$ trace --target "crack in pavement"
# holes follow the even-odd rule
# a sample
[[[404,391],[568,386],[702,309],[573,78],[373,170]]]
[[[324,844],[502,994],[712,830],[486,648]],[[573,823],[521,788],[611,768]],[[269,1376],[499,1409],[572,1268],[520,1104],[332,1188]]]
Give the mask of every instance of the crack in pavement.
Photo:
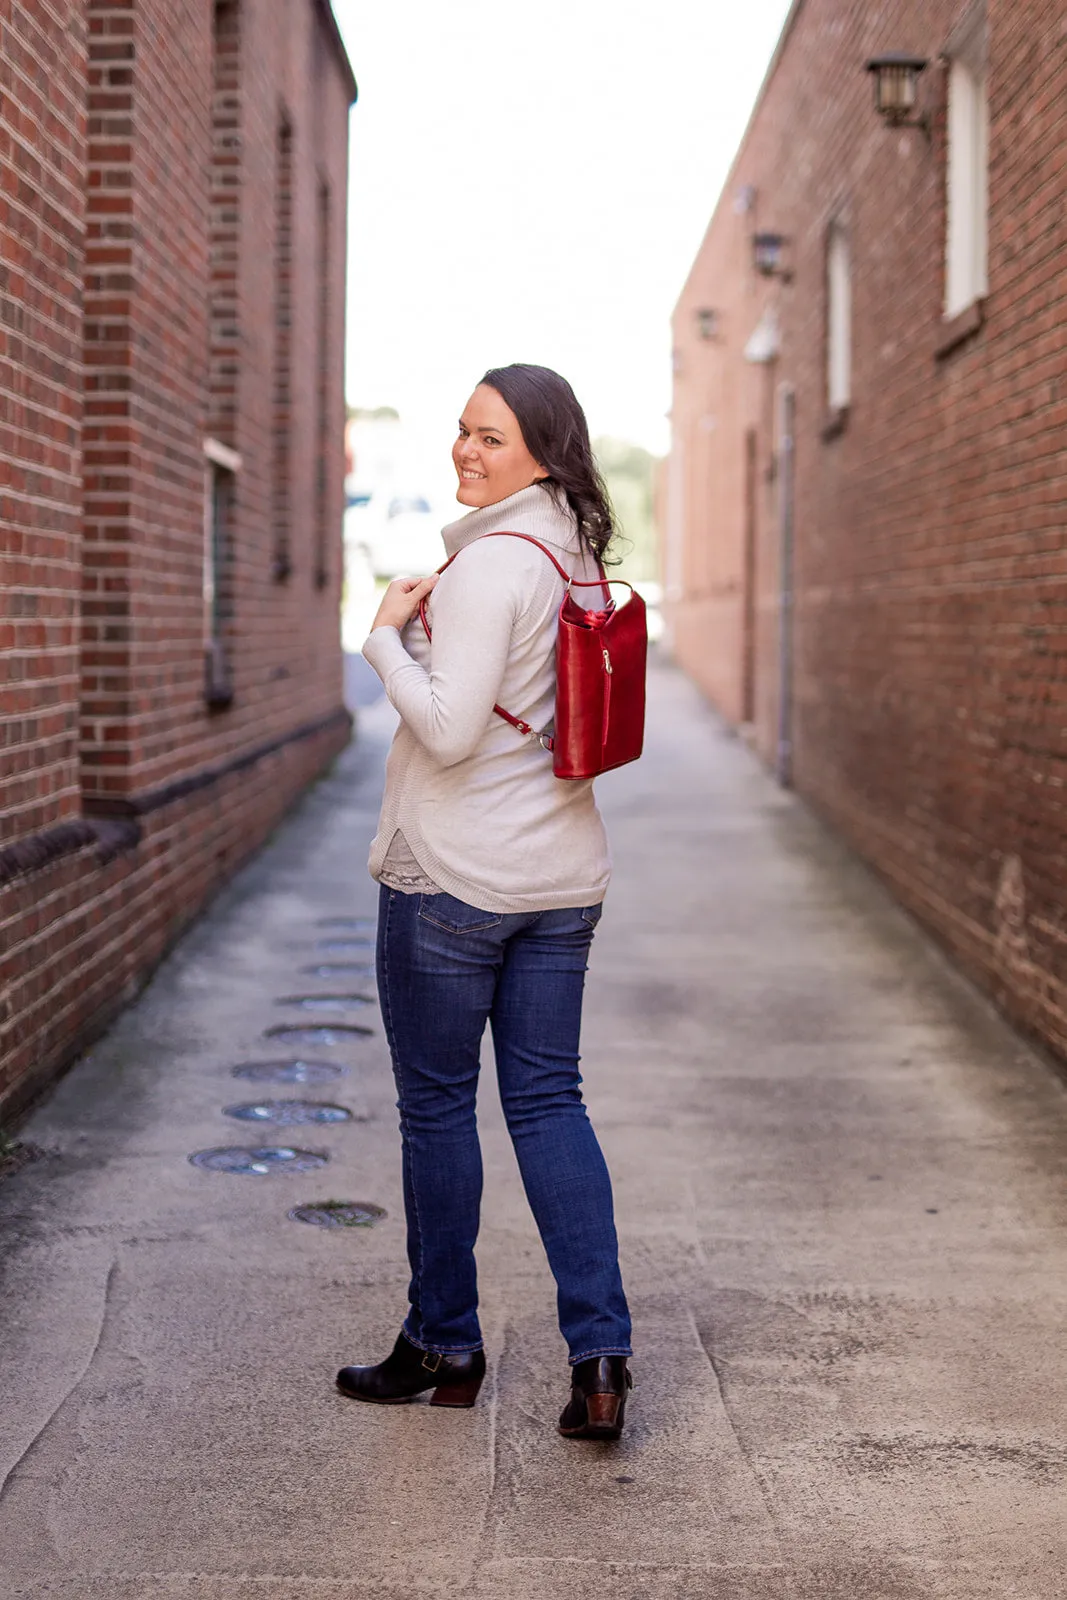
[[[123,1583],[151,1581],[218,1582],[242,1584],[299,1584],[333,1588],[342,1587],[350,1591],[356,1586],[363,1592],[368,1592],[367,1585],[378,1580],[354,1578],[350,1575],[333,1577],[304,1572],[283,1573],[235,1572],[228,1570],[173,1570],[140,1569],[136,1571],[118,1570],[73,1571],[63,1575],[63,1581],[96,1582],[107,1581]],[[375,1596],[392,1591],[383,1591],[376,1586],[374,1592]],[[31,1593],[21,1590],[17,1593]]]
[[[118,1261],[114,1258],[105,1277],[99,1323],[90,1351],[81,1369],[70,1386],[63,1394],[32,1438],[21,1452],[0,1483],[0,1506],[2,1506],[17,1471],[31,1456],[59,1413],[81,1385],[91,1368],[102,1343],[113,1288],[118,1269]]]
[[[713,1355],[703,1338],[691,1307],[687,1307],[687,1312],[694,1335],[700,1348],[704,1355],[713,1374],[722,1411],[742,1457],[756,1485],[765,1508],[780,1556],[784,1555],[782,1547],[782,1532],[768,1492],[761,1475],[755,1465],[751,1452],[744,1441],[736,1423],[726,1396],[722,1375]]]
[[[499,1361],[488,1375],[490,1387],[488,1423],[488,1481],[485,1493],[479,1532],[472,1547],[471,1582],[476,1583],[486,1545],[490,1551],[488,1559],[492,1560],[497,1541],[495,1526],[491,1526],[498,1474],[499,1440],[498,1434],[500,1391],[500,1374],[507,1356],[509,1327],[506,1323]]]

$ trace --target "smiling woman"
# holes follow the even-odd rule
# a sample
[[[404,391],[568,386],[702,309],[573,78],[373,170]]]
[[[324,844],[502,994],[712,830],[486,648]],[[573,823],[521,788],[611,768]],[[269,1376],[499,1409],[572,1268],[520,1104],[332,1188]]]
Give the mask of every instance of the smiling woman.
[[[498,391],[483,381],[475,390],[459,423],[458,437],[451,452],[459,480],[457,499],[466,506],[475,507],[493,504],[534,483],[544,481],[549,473],[531,455],[514,414]]]
[[[585,415],[570,385],[551,369],[525,364],[490,369],[484,376],[467,410],[484,395],[494,398],[497,415],[503,418],[506,435],[521,442],[523,453],[522,472],[534,471],[532,480],[553,486],[563,495],[575,519],[582,545],[601,561],[614,534],[614,515],[592,447]],[[461,490],[457,496],[464,504],[490,504],[491,499],[467,501],[462,491],[461,455],[463,422],[452,457],[461,478]],[[478,461],[479,469],[489,471],[486,463],[492,452],[492,446]],[[516,458],[516,477],[520,466]]]
[[[569,581],[594,581],[613,532],[610,507],[592,455],[585,417],[568,383],[545,367],[517,365],[489,370],[465,406],[453,451],[458,501],[472,509],[442,532],[450,563],[438,579],[399,579],[389,588],[363,652],[400,715],[369,869],[381,884],[377,981],[398,1089],[411,1271],[408,1314],[391,1356],[374,1366],[343,1368],[338,1385],[351,1398],[391,1403],[433,1388],[435,1405],[471,1406],[485,1374],[474,1261],[483,1180],[475,1108],[482,1033],[492,1028],[502,1103],[528,1195],[558,1288],[559,1319],[572,1365],[572,1393],[559,1425],[567,1437],[611,1439],[621,1432],[629,1383],[630,1319],[619,1269],[610,1178],[581,1097],[578,1053],[585,965],[611,871],[605,835],[590,780],[561,781],[534,730],[547,726],[555,704],[557,617]],[[423,598],[432,614],[432,630],[413,620]],[[494,716],[496,701],[515,707],[519,719]]]

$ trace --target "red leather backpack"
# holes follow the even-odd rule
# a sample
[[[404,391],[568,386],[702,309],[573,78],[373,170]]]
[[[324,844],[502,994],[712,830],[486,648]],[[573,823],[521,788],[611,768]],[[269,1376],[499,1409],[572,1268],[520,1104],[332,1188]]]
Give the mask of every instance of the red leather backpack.
[[[568,574],[545,545],[530,535],[502,531],[481,537],[515,537],[535,545],[547,556],[567,586],[560,606],[556,647],[556,693],[554,726],[539,733],[528,723],[496,704],[492,710],[524,736],[536,735],[543,748],[552,753],[554,776],[568,780],[588,779],[637,759],[642,753],[645,711],[645,684],[647,649],[646,604],[629,583],[630,599],[618,607],[610,592],[611,581],[598,562],[599,576],[597,580],[576,580]],[[574,598],[573,589],[601,589],[602,607],[587,610]],[[419,614],[428,639],[432,637],[424,600]],[[438,571],[443,572],[457,558],[454,554]]]

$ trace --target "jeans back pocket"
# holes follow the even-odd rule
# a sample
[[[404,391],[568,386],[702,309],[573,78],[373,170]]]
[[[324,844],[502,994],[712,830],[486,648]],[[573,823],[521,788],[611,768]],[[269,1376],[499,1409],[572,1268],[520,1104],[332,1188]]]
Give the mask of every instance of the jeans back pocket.
[[[450,933],[461,934],[487,930],[499,926],[503,920],[502,914],[491,913],[472,906],[442,891],[437,894],[420,894],[418,913],[419,919]]]

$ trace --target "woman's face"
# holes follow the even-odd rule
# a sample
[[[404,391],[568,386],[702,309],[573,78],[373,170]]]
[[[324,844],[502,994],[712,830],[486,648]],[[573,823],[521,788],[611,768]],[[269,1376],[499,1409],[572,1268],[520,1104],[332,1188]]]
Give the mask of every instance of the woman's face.
[[[477,387],[464,410],[452,454],[459,481],[456,500],[467,506],[478,507],[492,505],[548,476],[547,471],[529,454],[516,417],[497,391],[483,383]]]

